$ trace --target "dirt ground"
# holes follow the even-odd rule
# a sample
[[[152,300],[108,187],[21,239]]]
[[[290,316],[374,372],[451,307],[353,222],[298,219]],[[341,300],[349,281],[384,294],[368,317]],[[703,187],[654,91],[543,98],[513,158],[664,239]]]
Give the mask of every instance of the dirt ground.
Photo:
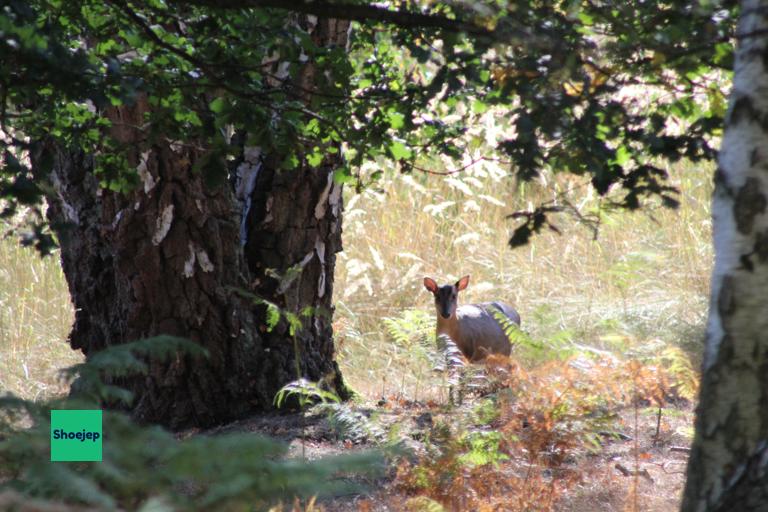
[[[664,512],[678,509],[683,486],[693,421],[693,412],[688,405],[663,409],[660,420],[656,408],[622,410],[612,432],[603,433],[599,448],[590,453],[579,453],[569,463],[581,476],[578,482],[565,491],[555,505],[554,510],[564,512],[605,512],[622,510]],[[225,426],[199,433],[250,432],[266,435],[289,444],[289,457],[302,457],[312,461],[327,456],[377,449],[377,443],[368,440],[341,439],[325,415],[288,413],[266,415],[242,420]],[[424,451],[423,440],[438,418],[442,421],[460,416],[463,408],[472,407],[472,400],[449,411],[441,405],[405,401],[354,406],[354,411],[374,420],[384,431],[396,424],[399,438],[406,449],[403,455],[413,460]],[[396,459],[387,459],[391,461],[384,475],[374,478],[356,478],[355,482],[361,484],[361,491],[353,494],[321,498],[316,504],[328,512],[427,510],[414,496],[405,495],[394,483]],[[181,436],[195,435],[199,431],[188,431]]]

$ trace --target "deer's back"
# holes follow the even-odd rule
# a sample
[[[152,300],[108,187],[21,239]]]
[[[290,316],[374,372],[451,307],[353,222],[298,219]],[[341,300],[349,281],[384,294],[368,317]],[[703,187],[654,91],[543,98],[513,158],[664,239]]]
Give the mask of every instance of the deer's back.
[[[457,314],[462,342],[460,347],[469,359],[475,361],[483,359],[490,353],[509,355],[511,350],[511,345],[501,326],[494,316],[493,311],[500,311],[515,324],[520,325],[520,316],[510,305],[500,302],[488,302],[490,303],[472,304],[461,306],[457,309]]]

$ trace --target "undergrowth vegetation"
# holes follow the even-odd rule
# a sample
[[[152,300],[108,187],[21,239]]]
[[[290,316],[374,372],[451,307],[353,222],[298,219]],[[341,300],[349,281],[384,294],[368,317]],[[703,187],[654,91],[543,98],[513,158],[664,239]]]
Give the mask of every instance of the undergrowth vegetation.
[[[161,428],[138,425],[123,413],[110,411],[103,412],[103,459],[97,463],[50,463],[51,409],[99,409],[103,399],[130,404],[131,392],[103,382],[106,377],[148,372],[146,360],[172,357],[207,357],[196,344],[182,339],[162,336],[105,349],[85,363],[73,366],[66,374],[78,380],[76,396],[45,401],[31,401],[7,395],[0,397],[0,510],[83,510],[82,504],[93,510],[140,510],[144,511],[203,510],[283,510],[283,504],[297,500],[294,508],[302,507],[299,498],[308,498],[310,509],[314,496],[355,490],[359,486],[344,476],[351,474],[374,474],[381,469],[380,456],[373,453],[357,453],[309,461],[304,458],[289,457],[286,445],[253,433],[235,433],[187,436],[183,440]]]
[[[462,418],[453,418],[434,430],[422,456],[415,461],[402,461],[398,468],[397,485],[408,503],[417,503],[425,498],[432,500],[434,511],[445,505],[450,510],[550,511],[569,489],[589,478],[584,462],[602,451],[604,445],[621,436],[618,419],[622,408],[633,407],[637,410],[648,406],[657,407],[660,415],[668,403],[692,399],[688,392],[695,392],[695,374],[688,368],[682,373],[671,364],[645,364],[637,360],[621,360],[606,355],[589,358],[577,356],[561,360],[551,360],[528,369],[513,359],[491,355],[487,365],[491,393],[481,400]],[[656,442],[663,444],[663,432],[656,432]],[[636,451],[635,458],[648,458],[647,454]],[[683,382],[694,387],[690,390],[679,384]]]
[[[672,183],[680,189],[680,209],[651,207],[640,213],[606,209],[587,183],[573,177],[547,176],[534,183],[515,183],[493,162],[483,161],[459,173],[442,175],[380,175],[375,186],[347,198],[344,253],[339,258],[335,326],[340,360],[346,380],[365,398],[407,404],[437,404],[443,416],[431,429],[420,458],[399,464],[397,482],[403,508],[422,510],[553,510],[566,494],[590,478],[588,457],[601,453],[611,440],[633,439],[632,456],[630,487],[618,501],[628,510],[655,509],[639,497],[641,461],[650,457],[638,440],[639,421],[656,431],[648,436],[653,447],[690,442],[690,407],[696,396],[712,256],[708,204],[711,191],[711,170],[681,163],[668,168]],[[448,283],[470,273],[470,287],[459,295],[459,304],[503,299],[521,312],[522,330],[506,325],[514,349],[511,360],[494,358],[480,386],[482,397],[454,409],[457,387],[460,398],[483,371],[474,366],[465,368],[460,379],[435,369],[445,369],[435,357],[433,297],[422,289],[423,275]],[[564,206],[555,231],[543,233],[521,248],[510,250],[507,240],[515,225],[508,214],[543,202]],[[685,409],[684,427],[669,428],[662,418],[675,415],[677,406]],[[488,417],[482,422],[466,408],[485,407]]]

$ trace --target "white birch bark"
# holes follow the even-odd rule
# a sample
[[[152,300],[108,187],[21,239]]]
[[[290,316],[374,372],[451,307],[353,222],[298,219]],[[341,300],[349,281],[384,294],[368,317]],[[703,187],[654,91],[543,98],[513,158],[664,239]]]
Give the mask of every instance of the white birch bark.
[[[739,40],[735,63],[734,82],[716,174],[712,205],[715,264],[713,271],[700,402],[682,509],[687,512],[768,510],[768,480],[766,473],[768,430],[768,211],[768,53],[768,2],[748,0],[742,2],[742,17],[738,28]]]

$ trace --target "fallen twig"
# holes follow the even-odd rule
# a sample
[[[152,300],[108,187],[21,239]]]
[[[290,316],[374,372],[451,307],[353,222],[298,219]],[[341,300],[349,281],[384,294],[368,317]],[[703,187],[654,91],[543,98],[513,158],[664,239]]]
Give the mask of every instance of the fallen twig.
[[[650,483],[654,483],[654,481],[647,469],[637,470],[631,470],[627,468],[623,465],[618,463],[614,466],[618,471],[622,473],[622,475],[626,477],[631,476],[641,476],[647,479]]]

